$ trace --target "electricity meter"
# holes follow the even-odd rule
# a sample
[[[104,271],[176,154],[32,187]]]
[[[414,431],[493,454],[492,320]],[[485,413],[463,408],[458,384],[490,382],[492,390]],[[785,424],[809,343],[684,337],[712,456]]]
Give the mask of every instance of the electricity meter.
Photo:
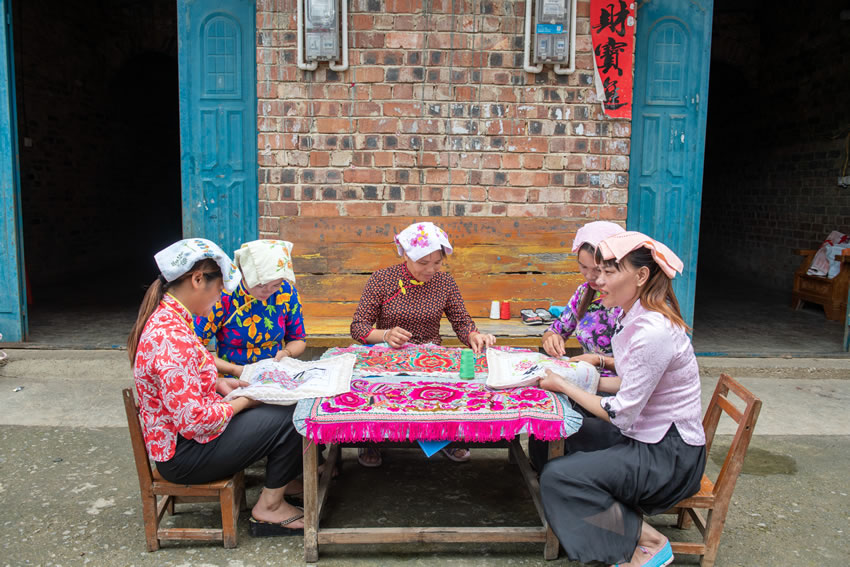
[[[536,18],[534,32],[534,63],[568,63],[570,54],[569,44],[570,36],[570,18],[571,8],[570,3],[576,0],[536,0]]]
[[[338,0],[305,0],[305,60],[310,61],[335,61],[339,59],[340,42],[339,37],[339,11],[337,7]]]

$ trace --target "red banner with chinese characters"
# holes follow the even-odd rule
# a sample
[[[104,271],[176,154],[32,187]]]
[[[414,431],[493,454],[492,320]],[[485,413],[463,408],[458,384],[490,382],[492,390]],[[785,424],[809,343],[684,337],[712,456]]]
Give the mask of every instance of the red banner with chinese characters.
[[[633,92],[633,69],[635,18],[635,2],[628,2],[621,0],[590,0],[590,23],[595,65],[604,95],[603,109],[608,117],[621,118],[631,118]]]

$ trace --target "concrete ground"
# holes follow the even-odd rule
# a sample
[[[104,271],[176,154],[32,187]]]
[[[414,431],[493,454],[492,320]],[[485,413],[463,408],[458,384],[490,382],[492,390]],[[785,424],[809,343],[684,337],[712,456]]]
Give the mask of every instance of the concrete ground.
[[[193,565],[202,566],[303,565],[301,538],[253,539],[247,532],[247,511],[239,522],[239,547],[229,551],[216,544],[166,542],[158,553],[145,552],[138,487],[119,390],[131,385],[130,367],[124,351],[8,350],[9,358],[0,375],[0,565]],[[846,564],[850,523],[850,413],[850,359],[805,359],[701,358],[704,399],[709,398],[720,371],[730,372],[765,402],[743,472],[737,483],[721,545],[717,566],[822,566]],[[476,449],[472,462],[460,465],[435,457],[429,460],[416,450],[389,451],[380,469],[362,469],[346,451],[343,472],[332,488],[326,525],[533,525],[536,517],[515,467],[508,464],[505,451]],[[542,545],[446,545],[321,546],[320,565],[577,565],[562,558],[553,563],[542,560]],[[217,524],[217,505],[190,505],[169,521],[177,525]],[[722,427],[708,466],[716,472],[730,440],[728,424]],[[262,479],[262,468],[249,469],[249,503],[254,501]],[[672,539],[695,539],[695,532],[667,531]],[[680,556],[674,565],[696,565],[694,557]]]

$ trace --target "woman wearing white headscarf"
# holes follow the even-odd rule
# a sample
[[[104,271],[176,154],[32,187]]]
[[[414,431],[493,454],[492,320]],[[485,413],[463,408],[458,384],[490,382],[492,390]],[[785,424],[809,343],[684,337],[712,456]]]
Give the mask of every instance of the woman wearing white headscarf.
[[[285,486],[301,472],[301,439],[292,422],[293,406],[264,405],[244,397],[225,402],[219,394],[245,384],[234,378],[219,378],[212,356],[200,342],[193,329],[193,316],[208,312],[224,290],[231,292],[240,284],[240,272],[223,251],[209,240],[194,238],[179,241],[156,254],[155,259],[161,273],[146,292],[127,345],[133,371],[145,446],[160,475],[168,481],[179,484],[202,484],[228,477],[267,456],[264,487],[252,512],[250,533],[257,536],[303,534],[303,512],[284,501]]]
[[[459,340],[478,353],[495,343],[495,335],[480,333],[466,309],[459,289],[452,275],[442,271],[443,259],[454,251],[446,233],[431,222],[419,222],[409,226],[394,238],[398,253],[403,259],[402,263],[374,272],[367,282],[350,326],[351,337],[364,344],[386,343],[393,348],[399,348],[408,343],[421,344],[429,343],[440,344],[440,320],[445,313]],[[361,449],[360,461],[363,466],[379,466],[381,461],[380,453],[374,449]],[[468,449],[455,448],[442,450],[447,457],[456,461],[465,461],[469,459]]]
[[[217,367],[223,374],[239,376],[244,365],[268,358],[298,357],[306,349],[306,336],[291,257],[292,243],[278,240],[257,240],[243,244],[235,254],[235,260],[243,275],[243,280],[234,291],[225,291],[209,313],[195,319],[196,332],[206,346],[214,335],[216,337]]]

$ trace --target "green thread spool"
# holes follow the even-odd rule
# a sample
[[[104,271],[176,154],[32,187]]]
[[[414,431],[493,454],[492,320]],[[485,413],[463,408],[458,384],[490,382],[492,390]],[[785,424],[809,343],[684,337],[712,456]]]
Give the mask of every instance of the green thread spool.
[[[469,349],[464,349],[461,353],[459,376],[462,379],[475,379],[475,365],[473,352]]]

